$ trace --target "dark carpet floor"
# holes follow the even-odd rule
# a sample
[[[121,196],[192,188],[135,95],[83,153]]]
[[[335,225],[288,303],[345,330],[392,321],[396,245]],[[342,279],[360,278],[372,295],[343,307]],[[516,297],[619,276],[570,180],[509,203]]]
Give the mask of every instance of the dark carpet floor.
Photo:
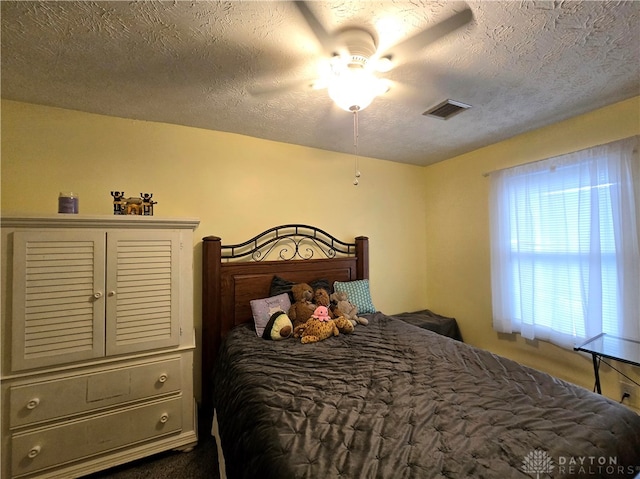
[[[192,451],[187,453],[174,451],[169,451],[158,454],[86,476],[85,479],[210,479],[219,479],[216,444],[214,439],[210,434],[210,423],[206,424],[206,420],[201,420],[199,426],[199,443]]]

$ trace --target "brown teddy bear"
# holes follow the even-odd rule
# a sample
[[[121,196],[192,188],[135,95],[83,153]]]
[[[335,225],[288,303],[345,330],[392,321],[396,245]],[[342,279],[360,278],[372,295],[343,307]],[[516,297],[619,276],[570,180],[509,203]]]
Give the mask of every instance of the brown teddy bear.
[[[329,294],[327,290],[323,288],[319,287],[314,290],[313,301],[316,306],[324,306],[328,308],[330,318],[334,319],[344,315],[339,308],[337,308],[336,304],[331,302]]]
[[[292,286],[292,293],[294,298],[294,302],[289,309],[288,315],[293,324],[294,329],[304,324],[312,316],[316,306],[312,303],[313,295],[313,290],[310,285],[303,283],[299,283]]]
[[[297,328],[294,334],[295,337],[300,337],[303,344],[321,341],[333,336],[338,336],[340,332],[349,333],[353,332],[354,328],[352,324],[347,319],[342,316],[336,319],[330,319],[328,308],[324,306],[318,306],[314,311],[313,315],[304,325]]]
[[[357,324],[368,325],[368,320],[357,315],[358,311],[358,307],[349,301],[348,297],[346,292],[334,292],[330,297],[331,301],[335,303],[337,307],[342,313],[345,318],[347,318],[355,327]]]

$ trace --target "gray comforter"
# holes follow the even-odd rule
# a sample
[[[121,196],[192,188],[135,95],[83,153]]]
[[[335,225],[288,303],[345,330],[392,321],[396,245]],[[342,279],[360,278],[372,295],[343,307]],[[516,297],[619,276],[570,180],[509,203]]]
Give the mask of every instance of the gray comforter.
[[[341,335],[318,343],[302,345],[298,340],[270,341],[258,338],[249,324],[235,329],[226,337],[214,373],[214,399],[229,478],[430,478],[633,477],[640,469],[640,416],[618,404],[589,391],[501,357],[376,312],[368,326],[358,326],[352,335]]]

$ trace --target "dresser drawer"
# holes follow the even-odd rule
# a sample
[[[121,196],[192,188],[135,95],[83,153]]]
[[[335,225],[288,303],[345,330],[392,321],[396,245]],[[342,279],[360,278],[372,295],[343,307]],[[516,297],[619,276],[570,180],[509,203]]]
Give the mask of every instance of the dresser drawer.
[[[12,434],[12,476],[18,476],[77,460],[162,436],[180,432],[182,427],[181,397],[176,397],[93,417],[81,420],[70,421],[54,427],[40,429],[27,433]]]
[[[92,410],[159,395],[180,391],[181,387],[180,358],[173,359],[79,375],[72,377],[37,382],[26,385],[15,385],[10,388],[10,429],[16,427],[87,412]]]

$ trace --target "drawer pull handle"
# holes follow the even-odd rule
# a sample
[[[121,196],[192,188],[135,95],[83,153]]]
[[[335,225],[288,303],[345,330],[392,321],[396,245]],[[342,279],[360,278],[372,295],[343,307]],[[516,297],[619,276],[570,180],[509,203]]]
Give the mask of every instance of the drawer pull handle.
[[[40,403],[40,399],[38,398],[34,398],[29,401],[28,400],[27,406],[26,404],[27,409],[32,410],[36,408],[39,404]]]
[[[168,421],[169,417],[170,416],[166,413],[164,413],[160,418],[160,422],[164,424],[165,423]]]
[[[33,447],[29,450],[28,456],[31,460],[32,459],[36,457],[39,454],[41,450],[41,446],[37,445]]]
[[[168,375],[164,373],[159,376],[158,381],[161,383],[165,383],[167,381],[168,377]]]

